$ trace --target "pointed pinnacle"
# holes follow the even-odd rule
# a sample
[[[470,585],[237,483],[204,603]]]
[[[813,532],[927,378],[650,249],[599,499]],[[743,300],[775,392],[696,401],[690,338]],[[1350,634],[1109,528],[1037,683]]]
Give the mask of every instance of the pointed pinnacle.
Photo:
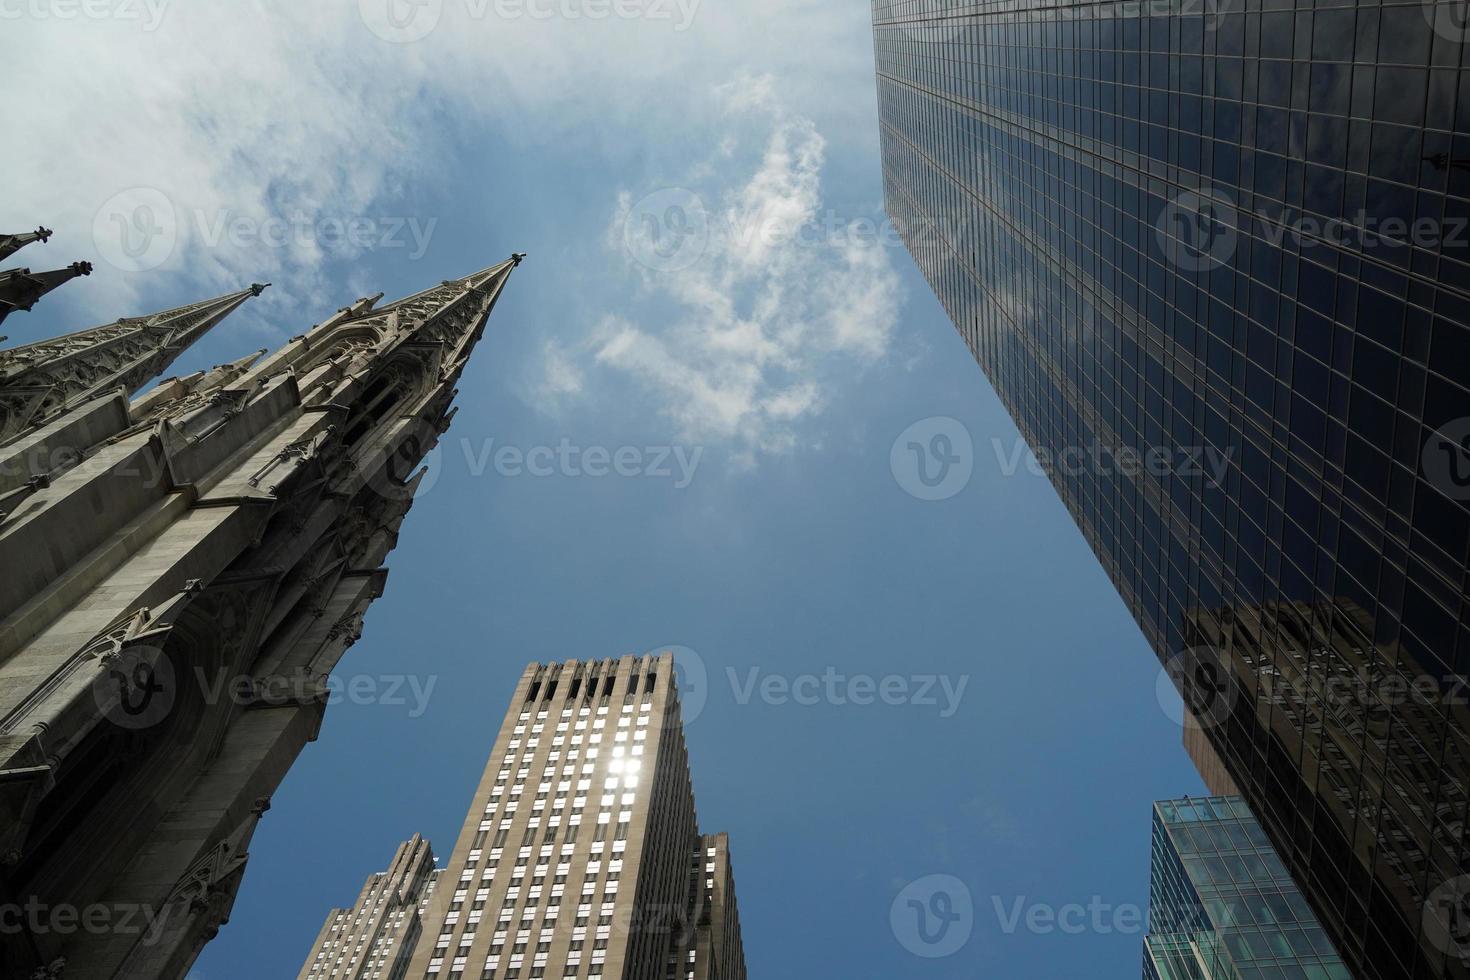
[[[0,234],[0,259],[3,259],[16,252],[26,245],[36,241],[44,243],[50,238],[53,232],[45,227],[38,227],[35,232],[16,234]]]
[[[33,274],[27,267],[0,272],[0,321],[16,309],[29,311],[42,296],[74,278],[91,274],[93,267],[89,262],[76,262],[63,269]]]
[[[123,387],[130,395],[164,372],[183,351],[255,294],[251,288],[150,315],[120,319],[114,323],[70,333],[7,351],[11,362],[20,366],[6,380],[16,384],[25,384],[28,373],[55,389],[52,404],[70,405],[110,388]],[[69,366],[60,382],[48,371],[63,360]],[[0,273],[0,296],[4,293],[6,273]],[[26,419],[19,424],[30,424],[36,420]],[[0,439],[9,434],[0,430]]]

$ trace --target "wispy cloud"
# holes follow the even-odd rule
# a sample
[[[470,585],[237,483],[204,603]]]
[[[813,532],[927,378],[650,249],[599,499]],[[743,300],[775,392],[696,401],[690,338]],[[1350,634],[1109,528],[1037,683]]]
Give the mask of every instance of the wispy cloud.
[[[9,117],[32,151],[12,161],[0,228],[55,227],[57,238],[28,262],[93,260],[97,274],[55,302],[85,304],[100,319],[141,310],[142,294],[161,288],[188,298],[268,279],[278,286],[235,319],[287,336],[334,307],[381,287],[380,267],[362,261],[386,250],[391,261],[421,255],[437,225],[484,220],[482,204],[454,214],[423,214],[420,192],[443,186],[447,163],[493,139],[634,189],[656,167],[653,186],[676,184],[701,210],[700,254],[686,268],[650,267],[629,256],[629,230],[650,216],[661,247],[684,245],[688,228],[665,223],[680,207],[639,215],[644,189],[615,203],[612,262],[603,254],[580,299],[599,312],[592,328],[539,347],[533,388],[543,408],[602,401],[609,376],[638,384],[685,436],[727,441],[748,459],[802,445],[827,403],[831,379],[886,357],[898,303],[889,250],[848,237],[822,208],[830,134],[841,131],[849,149],[871,100],[866,11],[797,0],[645,5],[676,14],[670,20],[531,15],[566,5],[457,0],[402,5],[400,11],[433,15],[421,38],[394,43],[372,13],[391,0],[307,4],[253,0],[189,3],[154,0],[146,20],[26,17],[4,21],[0,57],[22,85]],[[578,259],[597,247],[568,233],[555,244]],[[483,163],[491,188],[500,161]],[[749,61],[777,74],[741,72]]]
[[[321,278],[332,262],[389,246],[410,253],[431,230],[409,203],[415,186],[438,176],[437,162],[483,131],[534,148],[565,139],[595,150],[666,141],[690,115],[689,94],[753,57],[790,71],[782,84],[817,95],[864,78],[849,52],[863,45],[822,45],[832,31],[866,32],[866,12],[836,18],[811,4],[753,0],[740,9],[700,0],[650,0],[613,6],[638,16],[607,16],[608,5],[568,0],[441,0],[420,4],[381,0],[299,3],[294,0],[148,1],[90,5],[86,16],[60,16],[61,5],[31,4],[0,20],[0,59],[18,85],[7,113],[12,131],[25,134],[25,155],[11,154],[0,224],[12,231],[43,222],[58,232],[48,255],[102,260],[86,291],[100,312],[127,309],[155,272],[184,277],[195,288],[230,288],[250,278],[270,278],[280,286],[266,306],[331,285]],[[847,99],[826,99],[836,112],[852,112]],[[406,17],[409,30],[394,42],[391,28]],[[417,216],[417,230],[397,223]]]
[[[822,413],[829,383],[884,358],[901,303],[898,278],[885,248],[852,232],[848,222],[823,212],[821,181],[827,145],[812,120],[793,112],[781,101],[769,76],[742,75],[718,88],[719,130],[707,142],[732,160],[715,167],[705,160],[690,167],[688,186],[661,189],[635,202],[630,192],[620,198],[608,236],[609,247],[620,251],[648,289],[642,303],[653,313],[607,315],[585,346],[589,361],[627,376],[647,391],[685,439],[728,442],[737,458],[752,463],[760,454],[790,452],[811,436],[806,427]],[[738,146],[753,134],[759,148],[742,174]],[[547,385],[554,386],[565,366],[547,358]]]
[[[252,279],[270,278],[297,296],[321,286],[320,273],[329,256],[351,257],[388,233],[387,227],[363,228],[362,219],[394,217],[377,209],[434,155],[421,153],[414,128],[391,124],[408,115],[416,92],[373,70],[370,55],[345,32],[344,13],[315,4],[273,8],[251,3],[159,5],[155,23],[120,18],[94,21],[31,16],[6,21],[3,58],[18,79],[43,80],[47,91],[17,98],[9,112],[14,131],[27,133],[27,165],[13,166],[1,218],[9,228],[44,222],[58,231],[49,253],[93,260],[99,272],[85,293],[111,314],[127,311],[152,274],[182,275],[198,288],[233,288]]]

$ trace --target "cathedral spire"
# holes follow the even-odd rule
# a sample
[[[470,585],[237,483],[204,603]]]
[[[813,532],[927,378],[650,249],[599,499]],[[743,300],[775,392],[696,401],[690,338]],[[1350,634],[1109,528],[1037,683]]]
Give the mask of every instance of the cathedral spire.
[[[439,388],[450,387],[482,334],[488,316],[511,273],[525,256],[517,252],[511,258],[459,279],[444,281],[439,285],[381,307],[373,307],[343,321],[344,325],[374,324],[392,337],[391,346],[404,343],[438,345],[441,349]]]
[[[6,940],[0,976],[27,976],[64,959],[68,976],[181,978],[230,912],[259,815],[292,761],[321,727],[331,675],[389,580],[385,567],[415,495],[429,481],[420,468],[449,423],[456,383],[513,266],[510,260],[383,307],[359,302],[265,356],[254,355],[162,383],[126,404],[120,396],[256,290],[23,348],[0,360],[0,432],[9,422],[7,399],[21,396],[19,436],[0,444],[0,680],[0,897],[17,907],[86,908],[105,902],[155,910],[157,929],[65,931],[21,923]],[[210,694],[213,677],[239,678],[226,698]]]
[[[29,311],[42,296],[73,278],[90,275],[93,267],[89,262],[76,262],[63,269],[33,274],[28,268],[0,271],[0,323],[11,312],[17,309]]]
[[[46,242],[52,234],[51,230],[44,227],[39,227],[33,232],[14,234],[0,233],[0,260],[7,258],[26,245],[36,241]]]
[[[294,344],[255,368],[255,373],[269,374],[289,368],[302,377],[303,390],[313,390],[307,400],[332,397],[342,379],[404,347],[413,349],[432,375],[427,387],[437,394],[451,388],[485,326],[487,318],[510,274],[523,256],[518,255],[461,278],[447,281],[384,305],[376,305],[382,293],[356,301],[311,329]]]
[[[260,295],[266,285],[258,284],[231,294],[142,317],[131,318],[0,352],[0,442],[63,408],[120,386],[132,395],[166,370],[179,354],[251,297]]]

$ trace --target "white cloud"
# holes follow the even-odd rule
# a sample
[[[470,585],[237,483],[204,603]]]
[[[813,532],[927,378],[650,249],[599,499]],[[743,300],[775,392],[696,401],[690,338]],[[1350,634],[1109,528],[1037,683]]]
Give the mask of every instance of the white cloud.
[[[544,405],[554,405],[566,397],[579,395],[584,388],[584,374],[572,356],[558,340],[547,340],[542,349],[542,377],[538,386],[538,394]]]
[[[13,81],[9,123],[26,141],[5,157],[7,193],[0,205],[0,231],[49,225],[58,237],[22,259],[38,267],[86,258],[98,265],[93,278],[59,302],[87,304],[99,320],[140,310],[140,294],[166,283],[173,296],[196,297],[266,280],[277,286],[236,318],[284,336],[382,284],[350,260],[382,247],[389,223],[403,218],[394,255],[409,258],[434,230],[435,217],[415,214],[415,189],[443,183],[447,158],[492,136],[530,154],[616,171],[626,187],[676,181],[707,188],[708,254],[682,273],[632,269],[661,313],[646,316],[590,291],[584,305],[627,315],[604,323],[595,337],[544,346],[534,396],[552,407],[595,398],[592,364],[652,385],[657,403],[685,432],[723,438],[754,452],[786,452],[823,408],[827,378],[884,357],[896,312],[896,280],[884,249],[809,238],[822,205],[821,175],[830,148],[821,131],[870,150],[875,143],[867,8],[805,0],[659,1],[673,19],[595,20],[565,13],[595,9],[588,0],[447,0],[399,9],[440,11],[431,31],[413,43],[388,43],[372,31],[374,9],[401,0],[155,0],[136,6],[146,19],[40,16],[59,6],[39,0],[0,22],[0,57]],[[168,226],[141,272],[112,261],[145,227]],[[138,187],[152,190],[142,211],[135,196],[108,203]],[[482,220],[478,211],[442,216],[444,223]],[[489,159],[482,189],[495,188],[497,161]]]
[[[87,293],[113,314],[128,307],[148,276],[181,273],[200,287],[233,288],[252,279],[271,278],[293,293],[315,288],[328,246],[317,240],[318,218],[352,219],[373,213],[373,204],[421,164],[407,132],[384,123],[404,112],[412,95],[371,69],[366,53],[353,45],[325,40],[341,32],[341,16],[314,4],[269,9],[249,4],[178,4],[161,8],[157,31],[129,20],[63,20],[35,16],[5,21],[1,58],[36,90],[14,100],[11,125],[27,135],[25,157],[10,159],[12,189],[0,214],[7,228],[44,222],[58,232],[48,254],[91,259],[98,271]],[[130,207],[119,212],[124,228],[102,209],[115,195],[138,187],[154,190],[147,223],[167,237],[137,271],[109,266],[129,229],[134,243],[142,241]],[[306,38],[325,42],[312,49]]]
[[[724,440],[746,458],[791,451],[813,435],[804,427],[822,412],[826,385],[884,357],[898,313],[899,282],[885,249],[857,239],[842,221],[831,221],[822,210],[821,178],[826,144],[811,120],[788,111],[768,79],[743,76],[719,89],[726,112],[719,126],[744,130],[752,114],[764,137],[761,152],[747,178],[719,194],[717,209],[703,208],[704,195],[686,187],[658,192],[644,215],[626,194],[620,198],[607,244],[615,249],[627,242],[629,222],[654,226],[651,238],[634,233],[633,257],[654,268],[642,270],[657,312],[645,317],[652,327],[618,316],[604,320],[593,340],[596,363],[622,371],[645,389],[687,440]],[[723,149],[735,139],[727,133],[707,142]],[[686,215],[702,210],[709,215],[703,223]],[[659,241],[671,247],[663,253],[649,249]],[[708,174],[708,167],[695,166],[695,175]]]
[[[252,279],[270,279],[280,287],[264,301],[269,308],[320,290],[345,303],[323,274],[331,258],[347,259],[381,243],[386,227],[351,236],[336,232],[335,220],[403,218],[405,192],[440,173],[437,161],[467,134],[486,133],[539,150],[560,139],[604,148],[674,141],[692,112],[690,97],[747,60],[790,69],[782,84],[823,99],[835,113],[857,114],[849,100],[825,98],[834,86],[859,85],[869,69],[851,54],[868,46],[866,10],[835,14],[813,0],[619,0],[443,0],[417,5],[400,0],[154,0],[90,4],[78,15],[73,5],[36,0],[0,12],[0,56],[12,81],[8,125],[26,138],[7,155],[0,228],[17,231],[45,222],[58,236],[40,261],[90,259],[99,267],[85,292],[100,314],[128,310],[144,287],[169,274],[197,291],[233,288]],[[166,224],[174,239],[165,260],[142,272],[115,268],[92,238],[95,219],[105,240],[123,232],[102,209],[117,193],[140,187],[162,192],[171,207],[136,216],[129,201],[121,218]],[[389,43],[375,33],[391,4],[399,16],[429,14],[431,30],[414,43]],[[632,19],[598,11],[643,10]],[[823,45],[836,33],[856,43]]]

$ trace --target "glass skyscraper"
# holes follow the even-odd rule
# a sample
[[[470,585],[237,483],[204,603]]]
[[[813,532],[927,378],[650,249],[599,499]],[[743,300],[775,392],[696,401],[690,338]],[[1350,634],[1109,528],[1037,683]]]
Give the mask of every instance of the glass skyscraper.
[[[1351,976],[1248,808],[1239,796],[1159,801],[1154,807],[1152,830],[1149,929],[1144,945],[1143,980],[1351,980]]]
[[[1470,548],[1470,98],[1465,1],[1402,4],[1344,0],[988,0],[875,0],[873,11],[886,206],[908,247],[1033,450],[1050,468],[1057,489],[1348,966],[1362,978],[1470,976],[1470,866],[1465,837],[1470,738],[1467,554]]]

